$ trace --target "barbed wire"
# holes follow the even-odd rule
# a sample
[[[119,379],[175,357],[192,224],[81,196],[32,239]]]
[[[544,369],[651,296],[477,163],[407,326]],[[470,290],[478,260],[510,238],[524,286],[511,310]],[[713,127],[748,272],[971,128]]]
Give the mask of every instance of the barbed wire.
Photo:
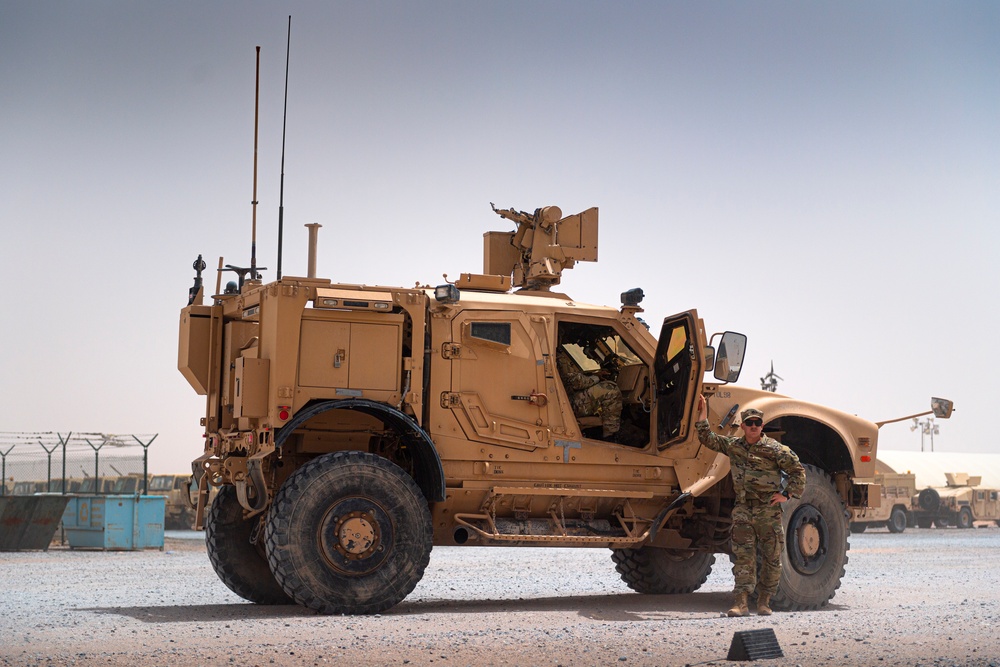
[[[68,451],[100,449],[106,446],[113,448],[148,447],[158,435],[149,433],[127,434],[117,434],[97,432],[67,432],[38,431],[34,432],[0,432],[0,453],[6,454],[14,448],[30,450],[37,447],[47,451],[65,447]]]

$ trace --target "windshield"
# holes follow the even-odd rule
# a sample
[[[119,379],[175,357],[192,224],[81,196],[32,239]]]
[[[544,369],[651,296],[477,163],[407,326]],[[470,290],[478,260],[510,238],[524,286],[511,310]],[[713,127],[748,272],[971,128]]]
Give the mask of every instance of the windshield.
[[[562,346],[565,351],[569,353],[584,372],[589,372],[598,370],[613,360],[619,367],[642,363],[641,359],[622,341],[621,337],[608,327],[595,327],[598,333],[582,343],[578,342],[564,342]]]
[[[173,476],[154,476],[150,483],[150,490],[157,491],[167,491],[172,489],[173,485]]]

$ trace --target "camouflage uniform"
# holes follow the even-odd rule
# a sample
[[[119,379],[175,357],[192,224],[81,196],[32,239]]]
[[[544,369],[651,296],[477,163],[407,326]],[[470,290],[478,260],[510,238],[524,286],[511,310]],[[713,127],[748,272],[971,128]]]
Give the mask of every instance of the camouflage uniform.
[[[560,348],[557,353],[557,365],[560,376],[569,394],[571,404],[576,416],[581,417],[597,415],[601,417],[604,437],[608,437],[618,432],[621,426],[622,394],[616,383],[608,380],[601,380],[599,376],[583,372],[566,352]]]
[[[734,593],[753,593],[755,586],[760,594],[770,596],[775,593],[780,579],[781,569],[780,557],[784,542],[782,523],[782,506],[769,504],[774,493],[783,493],[790,498],[800,498],[805,488],[805,471],[794,451],[771,438],[763,435],[754,445],[747,444],[745,437],[726,437],[713,433],[707,420],[696,422],[700,441],[704,446],[729,456],[736,501],[732,515],[733,525],[732,534],[733,572],[735,580]],[[751,409],[742,413],[741,418],[763,417],[759,411]],[[759,578],[757,575],[756,555],[759,548],[761,558]],[[786,487],[782,490],[782,472],[787,476]]]

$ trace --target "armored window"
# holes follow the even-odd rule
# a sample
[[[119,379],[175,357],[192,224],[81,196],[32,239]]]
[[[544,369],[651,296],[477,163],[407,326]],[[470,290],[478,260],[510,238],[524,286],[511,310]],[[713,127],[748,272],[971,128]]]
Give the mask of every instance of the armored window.
[[[511,343],[511,322],[471,322],[470,333],[472,338],[493,342],[509,346]]]
[[[977,494],[977,500],[985,500],[985,492],[983,491],[978,491]]]

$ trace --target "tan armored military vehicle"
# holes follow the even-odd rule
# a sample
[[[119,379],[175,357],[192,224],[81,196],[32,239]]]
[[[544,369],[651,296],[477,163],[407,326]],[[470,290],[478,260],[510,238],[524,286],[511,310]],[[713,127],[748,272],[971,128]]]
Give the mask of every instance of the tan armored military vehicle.
[[[530,213],[495,209],[515,230],[486,233],[483,274],[463,274],[456,283],[409,288],[340,284],[314,277],[315,245],[310,248],[310,275],[262,283],[254,271],[234,266],[242,284],[220,285],[206,304],[199,274],[180,318],[179,369],[206,402],[204,453],[192,465],[198,488],[197,526],[204,524],[210,559],[222,581],[243,598],[260,603],[296,602],[322,613],[378,613],[402,601],[422,577],[433,546],[592,547],[609,549],[618,574],[635,591],[658,594],[691,592],[705,581],[718,553],[728,552],[734,498],[727,457],[700,446],[694,427],[697,394],[708,395],[712,429],[735,435],[740,409],[763,409],[766,431],[796,451],[808,470],[805,497],[785,504],[787,539],[782,580],[772,605],[788,610],[824,606],[839,586],[847,563],[848,509],[867,506],[871,487],[856,480],[874,476],[877,426],[854,416],[768,392],[736,386],[747,338],[731,332],[710,336],[695,310],[672,315],[652,333],[639,318],[642,290],[625,291],[620,308],[591,305],[556,291],[563,272],[579,261],[597,261],[598,209],[568,216],[552,205]],[[580,404],[556,369],[560,350],[570,356],[577,372],[599,374],[612,400],[577,416],[572,407]],[[209,508],[210,486],[220,490]]]
[[[916,524],[920,528],[955,526],[959,528],[972,528],[975,521],[994,521],[1000,526],[1000,496],[997,489],[980,488],[981,476],[971,476],[966,473],[945,473],[946,487],[929,487],[922,490],[912,498],[913,511]]]
[[[164,495],[164,528],[170,530],[189,529],[194,522],[194,512],[190,505],[190,475],[170,474],[158,474],[151,477],[149,481],[148,495]]]
[[[915,474],[909,473],[886,473],[876,472],[874,482],[881,490],[879,504],[871,502],[869,507],[853,509],[850,525],[851,532],[862,533],[869,527],[887,527],[891,533],[903,533],[908,525],[914,525],[911,510],[913,497],[916,492]]]

